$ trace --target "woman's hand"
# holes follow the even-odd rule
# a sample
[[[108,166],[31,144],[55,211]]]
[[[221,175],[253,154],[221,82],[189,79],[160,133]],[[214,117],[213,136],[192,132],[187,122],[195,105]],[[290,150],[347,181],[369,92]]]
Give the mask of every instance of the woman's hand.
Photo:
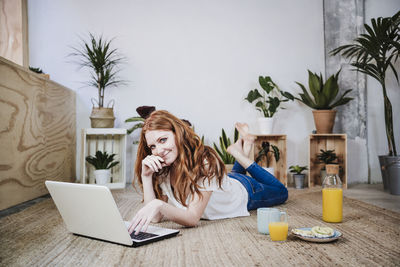
[[[136,235],[137,234],[141,231],[145,232],[147,229],[149,224],[152,220],[159,212],[164,202],[158,199],[154,199],[147,204],[137,212],[137,213],[132,220],[131,223],[128,228],[129,234],[131,234],[134,230]]]
[[[152,177],[153,173],[156,172],[157,172],[162,169],[166,165],[161,157],[153,155],[148,155],[147,157],[142,160],[142,176],[147,177]]]

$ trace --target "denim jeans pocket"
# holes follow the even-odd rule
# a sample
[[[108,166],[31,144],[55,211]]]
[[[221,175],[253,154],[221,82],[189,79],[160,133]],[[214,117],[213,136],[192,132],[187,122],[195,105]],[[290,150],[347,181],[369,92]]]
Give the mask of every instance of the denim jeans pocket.
[[[254,183],[253,184],[253,189],[254,191],[252,192],[257,193],[264,191],[264,185],[260,183],[256,182]]]
[[[253,194],[257,192],[253,182],[251,179],[253,179],[244,175],[241,177],[247,181],[247,184],[249,184],[251,188]]]

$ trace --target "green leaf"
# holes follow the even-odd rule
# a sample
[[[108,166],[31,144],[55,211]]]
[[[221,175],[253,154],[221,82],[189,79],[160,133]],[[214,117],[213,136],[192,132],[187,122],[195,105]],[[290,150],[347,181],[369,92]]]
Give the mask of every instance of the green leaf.
[[[146,120],[141,117],[137,116],[136,117],[132,117],[125,120],[126,124],[128,122],[131,122],[144,121]]]
[[[271,145],[271,146],[273,150],[273,152],[276,162],[278,162],[280,158],[280,152],[278,147],[274,145]]]
[[[333,75],[331,76],[330,76],[323,86],[323,88],[322,92],[324,96],[324,100],[326,101],[320,103],[322,108],[330,109],[330,103],[335,100],[337,93],[338,95],[339,87],[336,80],[334,75]]]
[[[95,167],[96,170],[103,169],[109,169],[113,167],[119,163],[118,161],[114,161],[114,158],[116,154],[113,154],[109,155],[106,151],[104,152],[100,151],[96,151],[95,156],[87,156],[86,159],[87,162]]]
[[[316,106],[314,102],[311,98],[306,89],[301,83],[297,82],[296,82],[301,88],[303,92],[303,94],[299,94],[301,98],[301,102],[302,102],[308,106],[312,108],[316,108],[314,107]]]
[[[321,83],[320,85],[320,80],[318,76],[310,71],[311,70],[308,70],[309,76],[309,88],[315,100],[316,98],[316,101],[319,96],[319,92],[321,91],[322,87]]]
[[[237,129],[235,127],[234,134],[234,143],[236,143],[236,142],[239,138],[239,133]]]
[[[255,90],[251,90],[248,94],[248,96],[244,99],[251,103],[255,100],[259,98],[262,98],[262,96],[258,91],[257,89],[253,89]]]
[[[221,141],[222,139],[221,143],[222,142],[225,147],[228,142],[228,140],[225,132],[223,128],[222,131],[222,137]]]
[[[223,154],[218,148],[214,142],[213,144],[214,148],[217,152],[218,154],[221,158],[222,160]]]
[[[142,123],[138,123],[134,125],[134,126],[127,130],[127,133],[130,134],[137,129],[142,128],[144,124]]]
[[[283,96],[287,98],[288,99],[293,101],[295,98],[291,93],[284,91],[280,91],[282,95]]]
[[[268,95],[274,88],[274,83],[273,83],[271,78],[268,76],[265,77],[259,76],[259,83],[260,85],[264,90]]]

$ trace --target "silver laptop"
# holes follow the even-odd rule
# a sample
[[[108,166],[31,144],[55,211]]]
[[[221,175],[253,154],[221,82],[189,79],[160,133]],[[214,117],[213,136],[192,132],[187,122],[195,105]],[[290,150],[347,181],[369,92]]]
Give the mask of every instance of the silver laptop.
[[[111,193],[108,187],[98,185],[71,183],[51,181],[46,181],[45,184],[69,231],[75,234],[83,236],[135,247],[177,235],[180,231],[171,229],[157,227],[150,224],[146,232],[141,232],[137,235],[130,235],[127,229],[130,223],[123,220]]]

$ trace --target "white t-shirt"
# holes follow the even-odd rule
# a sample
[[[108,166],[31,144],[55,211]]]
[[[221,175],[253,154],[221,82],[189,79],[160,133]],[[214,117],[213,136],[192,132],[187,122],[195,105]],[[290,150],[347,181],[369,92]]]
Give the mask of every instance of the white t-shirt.
[[[237,217],[250,215],[247,209],[248,198],[248,194],[245,188],[240,182],[225,175],[221,184],[222,190],[218,185],[216,179],[212,179],[210,185],[207,178],[204,182],[199,183],[200,186],[205,187],[198,190],[202,191],[212,191],[210,199],[201,218],[204,219],[212,220]],[[168,197],[168,203],[178,208],[187,209],[175,199],[172,190],[169,175],[161,185],[162,193]],[[189,200],[192,198],[190,194],[185,202],[189,205]]]

